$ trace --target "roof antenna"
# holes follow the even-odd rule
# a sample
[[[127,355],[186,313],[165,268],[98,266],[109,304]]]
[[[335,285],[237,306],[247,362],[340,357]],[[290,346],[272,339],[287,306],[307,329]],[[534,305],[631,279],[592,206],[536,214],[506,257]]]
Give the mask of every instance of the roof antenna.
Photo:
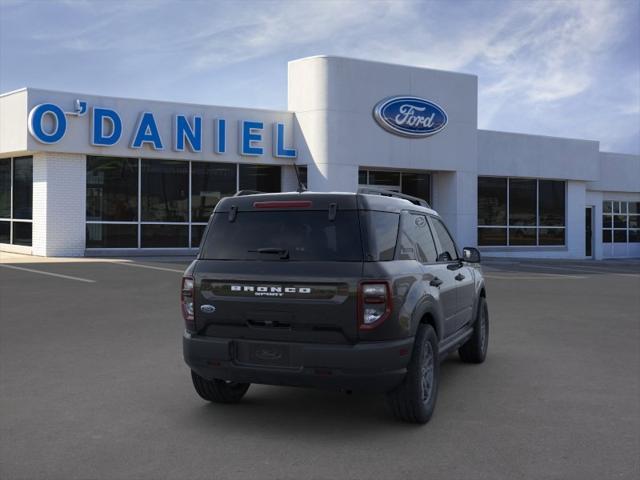
[[[306,185],[302,182],[299,169],[298,170],[298,166],[295,162],[293,165],[296,175],[298,186],[297,190],[295,190],[299,193],[304,193],[307,189]]]

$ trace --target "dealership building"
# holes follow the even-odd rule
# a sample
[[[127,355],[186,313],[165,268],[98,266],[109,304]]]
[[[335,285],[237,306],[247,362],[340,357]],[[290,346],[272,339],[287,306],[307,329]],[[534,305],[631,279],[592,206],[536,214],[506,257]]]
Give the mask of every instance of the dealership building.
[[[478,79],[473,75],[319,55],[288,63],[288,110],[282,111],[202,105],[112,97],[26,88],[0,95],[0,250],[44,256],[69,256],[194,253],[207,221],[218,200],[239,190],[290,191],[297,189],[296,168],[310,191],[356,191],[360,185],[378,186],[425,199],[441,214],[461,246],[478,246],[485,256],[583,259],[640,256],[640,156],[600,151],[599,141],[478,130]]]

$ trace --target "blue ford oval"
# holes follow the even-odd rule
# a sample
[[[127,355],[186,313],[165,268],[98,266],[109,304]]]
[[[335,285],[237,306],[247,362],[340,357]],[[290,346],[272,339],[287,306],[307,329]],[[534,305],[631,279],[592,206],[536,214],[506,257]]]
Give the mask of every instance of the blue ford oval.
[[[374,107],[374,118],[383,128],[392,133],[408,137],[424,137],[432,135],[440,131],[446,126],[448,118],[444,110],[434,103],[417,97],[405,96],[395,96],[381,101]]]

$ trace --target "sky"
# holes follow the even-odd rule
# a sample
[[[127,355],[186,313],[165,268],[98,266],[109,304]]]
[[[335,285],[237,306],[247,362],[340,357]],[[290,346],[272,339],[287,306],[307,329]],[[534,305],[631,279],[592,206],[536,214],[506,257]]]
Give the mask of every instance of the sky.
[[[0,0],[0,93],[27,86],[82,93],[255,108],[287,109],[287,61],[318,54],[337,55],[469,73],[479,76],[478,128],[595,140],[601,141],[601,150],[640,154],[640,0],[477,0],[473,1],[334,0],[300,1],[103,0]]]

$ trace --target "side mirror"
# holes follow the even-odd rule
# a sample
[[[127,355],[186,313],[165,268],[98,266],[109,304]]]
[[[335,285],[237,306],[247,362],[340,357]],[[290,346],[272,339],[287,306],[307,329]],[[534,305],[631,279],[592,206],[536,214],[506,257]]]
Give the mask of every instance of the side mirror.
[[[480,263],[481,261],[481,256],[479,250],[475,248],[471,247],[465,247],[463,250],[463,260],[470,263]]]

